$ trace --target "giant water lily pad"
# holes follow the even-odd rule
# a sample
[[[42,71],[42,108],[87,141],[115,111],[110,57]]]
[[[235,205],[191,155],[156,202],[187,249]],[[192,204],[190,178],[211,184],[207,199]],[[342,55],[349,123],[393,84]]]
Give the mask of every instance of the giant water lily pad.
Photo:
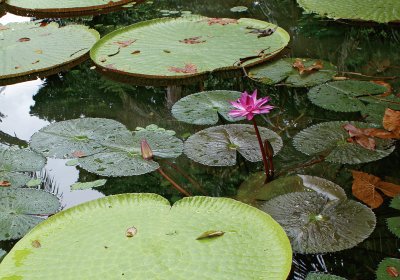
[[[352,200],[341,199],[339,200],[330,200],[324,195],[314,192],[296,192],[282,195],[270,200],[263,205],[262,209],[273,217],[285,230],[292,244],[293,250],[300,253],[315,253],[334,252],[350,248],[355,246],[369,236],[375,228],[376,218],[372,210],[362,204]]]
[[[392,217],[387,219],[387,223],[389,230],[399,238],[400,238],[400,216],[396,217]],[[400,196],[396,196],[396,197],[392,199],[390,206],[392,208],[397,209],[395,210],[400,210]]]
[[[172,158],[179,156],[182,152],[183,146],[182,141],[171,134],[171,131],[161,129],[157,127],[151,127],[132,132],[119,122],[113,120],[98,118],[82,118],[52,124],[42,129],[31,137],[31,148],[47,156],[58,158],[69,158],[76,157],[80,166],[88,171],[105,176],[127,176],[138,175],[154,171],[159,167],[158,163],[152,160],[144,160],[141,153],[141,140],[147,140],[155,157]]]
[[[6,9],[12,13],[24,16],[32,16],[42,18],[56,17],[60,18],[65,17],[93,15],[105,13],[121,9],[121,7],[134,1],[132,0],[115,0],[111,1],[107,0],[87,0],[83,1],[75,0],[62,1],[52,0],[6,0],[5,3]],[[142,0],[135,0],[136,3],[144,1]]]
[[[346,19],[358,21],[372,21],[380,23],[396,22],[400,21],[400,2],[391,0],[382,0],[378,1],[372,0],[354,0],[350,1],[346,0],[338,0],[334,1],[326,0],[297,0],[298,3],[306,12],[319,14],[321,16],[336,19]]]
[[[374,83],[365,81],[346,80],[344,81],[337,81],[328,83],[314,87],[308,92],[308,97],[312,103],[325,109],[341,112],[357,112],[365,110],[366,103],[380,100],[384,102],[385,98],[378,96],[387,91],[385,87]],[[385,103],[389,104],[391,103],[386,102]]]
[[[0,184],[2,181],[4,185],[8,185],[10,187],[20,187],[26,184],[32,177],[22,172],[29,172],[40,171],[44,166],[47,160],[42,156],[32,151],[25,149],[16,149],[10,148],[6,149],[0,147]]]
[[[27,80],[30,79],[36,79],[37,76],[44,77],[72,67],[87,59],[86,55],[94,44],[100,37],[97,31],[82,25],[72,25],[61,27],[56,23],[52,23],[45,25],[35,22],[26,22],[22,23],[11,23],[0,27],[0,49],[3,53],[3,57],[0,66],[0,85],[18,82],[22,77]]]
[[[19,188],[13,189],[4,189],[0,189],[0,240],[18,239],[25,235],[28,231],[36,225],[44,220],[43,216],[54,214],[60,207],[60,203],[56,196],[40,190]]]
[[[287,32],[273,24],[253,19],[240,19],[210,18],[198,16],[186,16],[179,18],[169,18],[157,19],[138,23],[115,31],[102,38],[91,50],[91,57],[102,73],[124,81],[140,84],[160,84],[189,83],[188,78],[201,78],[210,72],[218,70],[234,70],[239,69],[243,66],[250,66],[269,59],[282,50],[289,43],[289,36]],[[262,32],[271,29],[275,30],[270,36],[263,36]]]
[[[386,258],[379,263],[379,264],[376,272],[377,280],[390,280],[394,279],[399,278],[400,268],[400,259],[394,258]]]
[[[241,92],[221,90],[214,91],[209,91],[192,94],[181,99],[172,106],[172,115],[180,121],[188,123],[200,125],[210,125],[218,123],[218,115],[220,115],[226,120],[232,122],[244,118],[233,118],[228,114],[233,108],[229,101],[235,101],[241,96]]]
[[[356,122],[334,121],[332,122],[327,122],[314,125],[303,130],[296,135],[293,140],[293,143],[296,149],[308,155],[323,155],[328,162],[354,164],[363,163],[378,160],[387,156],[394,151],[393,143],[391,140],[381,139],[375,139],[376,143],[376,150],[369,150],[354,142],[348,142],[347,139],[350,138],[349,133],[342,126],[349,123],[357,127],[362,128],[370,127],[366,123]]]
[[[171,207],[168,200],[154,194],[124,194],[103,198],[76,206],[53,216],[38,226],[16,244],[0,265],[3,279],[21,278],[38,279],[53,279],[62,273],[62,279],[114,279],[119,278],[138,279],[285,279],[290,271],[292,254],[289,241],[281,227],[268,215],[257,209],[231,199],[224,198],[194,197],[182,199]],[[32,246],[35,241],[40,242],[40,249]]]
[[[241,184],[238,190],[236,199],[247,203],[258,204],[256,201],[267,201],[277,196],[293,192],[316,192],[325,196],[331,200],[338,199],[346,199],[347,197],[345,191],[338,185],[326,179],[314,176],[304,175],[300,175],[300,174],[282,177],[276,179],[266,184],[265,183],[265,172],[258,172],[250,175],[248,179]]]
[[[239,153],[246,159],[252,162],[262,161],[261,153],[253,125],[231,124],[212,127],[200,131],[188,138],[184,146],[184,153],[191,159],[202,164],[212,166],[231,166],[236,164],[237,153]],[[269,140],[273,148],[275,154],[277,154],[283,145],[281,137],[273,131],[263,127],[259,127],[261,138]]]
[[[310,67],[318,62],[322,64],[322,69],[315,71],[311,71],[307,73],[300,74],[298,69],[294,68],[293,63],[298,59],[294,58],[285,58],[276,61],[252,68],[248,73],[249,77],[265,84],[272,85],[280,82],[292,87],[309,87],[321,84],[330,80],[336,75],[336,67],[329,62],[315,59],[304,58],[300,60],[306,68]]]

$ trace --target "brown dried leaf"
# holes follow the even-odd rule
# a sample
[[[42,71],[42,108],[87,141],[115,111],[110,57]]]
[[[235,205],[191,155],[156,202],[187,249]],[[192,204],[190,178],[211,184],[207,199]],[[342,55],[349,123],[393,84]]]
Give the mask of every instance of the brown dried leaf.
[[[11,183],[8,181],[0,181],[0,187],[7,187],[11,186]]]
[[[376,184],[382,180],[380,178],[370,174],[358,171],[352,170],[353,181],[352,188],[352,192],[354,196],[365,203],[372,208],[376,208],[380,206],[383,202],[383,198],[381,194],[376,191]]]
[[[181,73],[189,74],[193,74],[197,73],[197,66],[191,63],[187,64],[186,63],[184,68],[174,67],[169,67],[168,70],[172,72]]]
[[[76,158],[80,158],[86,156],[84,152],[82,151],[76,151],[72,153],[72,156]]]
[[[141,51],[140,50],[136,50],[130,53],[135,55],[137,54],[140,54]]]
[[[399,277],[399,275],[400,275],[398,271],[395,267],[389,266],[387,268],[386,266],[386,271],[389,276],[392,277]]]
[[[380,189],[384,194],[390,197],[394,197],[399,194],[400,194],[400,185],[395,184],[383,181],[381,181],[377,183],[376,188]]]
[[[32,40],[30,38],[24,37],[19,39],[18,38],[18,42],[26,42]]]
[[[393,90],[392,86],[390,84],[383,81],[375,80],[377,81],[372,81],[373,83],[386,87],[386,91],[382,94],[379,96],[385,97],[390,95],[391,93],[392,95]]]
[[[319,60],[314,63],[310,66],[306,68],[303,63],[301,59],[297,58],[293,64],[292,66],[298,70],[300,75],[304,74],[304,73],[308,74],[312,72],[319,71],[317,70],[323,69],[323,65],[322,61]]]
[[[208,231],[207,231],[203,233],[198,237],[197,236],[196,240],[200,240],[205,239],[218,237],[224,235],[225,232],[221,231],[212,230]]]
[[[397,137],[398,139],[400,136],[400,111],[396,111],[389,108],[388,107],[385,111],[384,117],[383,120],[383,127],[387,130],[393,132]]]
[[[349,133],[350,137],[350,138],[346,140],[349,142],[355,142],[361,146],[367,149],[371,150],[375,150],[376,146],[376,143],[374,139],[365,134],[363,130],[354,126],[350,124],[347,124],[342,127]]]
[[[33,240],[35,241],[32,241],[31,246],[32,244],[32,247],[36,248],[40,248],[41,247],[41,243],[37,240]]]
[[[196,36],[198,37],[194,37],[183,39],[184,40],[179,40],[179,42],[187,44],[198,44],[206,42],[206,40],[201,40],[201,36]]]
[[[238,22],[238,20],[237,19],[223,18],[209,18],[208,20],[207,18],[208,25],[212,25],[217,24],[222,25],[233,24],[237,24]]]
[[[113,42],[113,44],[117,45],[122,48],[126,47],[130,45],[136,41],[136,39],[129,39],[131,40],[119,41]]]

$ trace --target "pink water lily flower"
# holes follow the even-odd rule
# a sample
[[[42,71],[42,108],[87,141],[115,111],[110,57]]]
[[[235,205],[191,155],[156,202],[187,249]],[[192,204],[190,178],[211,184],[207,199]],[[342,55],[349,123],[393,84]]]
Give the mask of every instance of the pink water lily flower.
[[[262,106],[266,103],[270,101],[270,97],[264,97],[257,100],[257,90],[254,90],[253,94],[249,95],[246,91],[242,93],[241,97],[236,101],[230,101],[231,105],[238,109],[230,110],[229,115],[233,117],[242,117],[246,116],[247,120],[253,120],[254,115],[268,113],[275,107],[271,105]]]

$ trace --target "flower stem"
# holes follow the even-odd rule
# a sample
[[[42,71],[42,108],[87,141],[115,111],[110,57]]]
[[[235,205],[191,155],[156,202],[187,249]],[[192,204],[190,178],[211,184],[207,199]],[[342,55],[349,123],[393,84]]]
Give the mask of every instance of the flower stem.
[[[268,182],[270,178],[269,177],[269,167],[264,147],[259,131],[255,118],[253,118],[252,121],[256,134],[259,143],[260,151],[261,149],[262,158],[264,166],[265,174],[266,174],[266,178],[265,182]]]
[[[164,172],[161,168],[158,168],[157,171],[168,181],[172,184],[172,186],[176,189],[182,194],[189,197],[191,194],[178,185],[178,184],[165,173]]]

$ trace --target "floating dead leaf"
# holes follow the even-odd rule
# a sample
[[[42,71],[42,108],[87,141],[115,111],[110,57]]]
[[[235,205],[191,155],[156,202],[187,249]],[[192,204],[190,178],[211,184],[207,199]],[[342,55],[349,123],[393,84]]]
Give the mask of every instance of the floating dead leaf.
[[[340,76],[335,76],[337,77],[333,77],[333,80],[337,81],[348,80],[349,78],[348,77]]]
[[[86,156],[84,152],[82,151],[76,151],[72,153],[72,156],[76,158],[80,158]]]
[[[113,42],[113,44],[117,45],[122,48],[124,48],[130,45],[136,41],[136,39],[129,39],[131,40],[119,41]]]
[[[35,60],[37,61],[32,62],[32,64],[36,64],[40,62],[40,60]]]
[[[0,187],[7,187],[11,186],[11,183],[8,181],[0,181]]]
[[[37,240],[33,240],[35,241],[32,241],[31,246],[32,244],[32,247],[36,248],[40,248],[41,247],[41,243]]]
[[[135,55],[137,54],[140,54],[141,51],[140,50],[136,50],[130,53]]]
[[[376,143],[374,139],[364,134],[363,130],[354,126],[355,125],[347,124],[342,127],[349,133],[350,137],[346,140],[349,142],[354,142],[367,149],[371,150],[375,150],[376,146]]]
[[[292,66],[298,70],[300,75],[304,74],[308,74],[312,72],[319,71],[317,70],[323,69],[323,65],[322,61],[318,60],[310,66],[309,67],[305,67],[302,60],[298,58],[297,58],[293,64]]]
[[[41,54],[44,52],[42,50],[38,49],[34,51],[36,52],[34,53]]]
[[[26,42],[32,40],[30,38],[24,37],[19,39],[18,38],[18,42]]]
[[[191,63],[188,63],[187,65],[186,63],[184,68],[174,67],[169,67],[168,70],[172,72],[181,73],[189,74],[193,74],[197,73],[197,66]]]
[[[0,25],[0,31],[9,29],[9,28],[3,25]]]
[[[207,18],[208,25],[212,25],[217,24],[221,25],[236,24],[238,23],[238,21],[237,19],[223,18],[209,18],[208,20]]]
[[[380,206],[383,202],[383,196],[375,189],[379,189],[383,193],[388,196],[393,197],[400,194],[400,185],[395,184],[383,181],[379,177],[366,173],[352,170],[353,181],[352,190],[353,195],[357,198],[365,203],[372,208],[376,208]]]
[[[225,232],[221,231],[212,230],[208,231],[207,231],[203,233],[198,237],[197,236],[196,240],[200,240],[205,239],[218,237],[224,235]]]
[[[397,134],[397,138],[400,137],[400,111],[396,111],[389,108],[388,107],[385,111],[383,121],[383,127],[387,130],[394,133],[396,136]]]
[[[270,36],[271,35],[277,30],[278,26],[274,27],[276,28],[259,29],[251,27],[246,27],[247,29],[251,29],[251,31],[247,33],[250,33],[257,34],[257,36],[258,38]]]
[[[137,232],[137,229],[135,227],[131,227],[127,229],[126,232],[126,237],[130,237],[128,238],[135,236]]]
[[[375,80],[376,81],[371,81],[374,83],[385,87],[386,89],[386,91],[382,94],[380,96],[384,97],[388,96],[392,94],[393,90],[392,86],[390,84],[383,81]]]
[[[196,36],[198,37],[194,37],[183,39],[184,40],[179,40],[179,42],[187,44],[198,44],[206,42],[206,40],[201,40],[201,36]]]
[[[389,276],[392,277],[399,277],[400,275],[398,271],[395,267],[391,266],[387,266],[389,267],[386,267],[386,271]]]

